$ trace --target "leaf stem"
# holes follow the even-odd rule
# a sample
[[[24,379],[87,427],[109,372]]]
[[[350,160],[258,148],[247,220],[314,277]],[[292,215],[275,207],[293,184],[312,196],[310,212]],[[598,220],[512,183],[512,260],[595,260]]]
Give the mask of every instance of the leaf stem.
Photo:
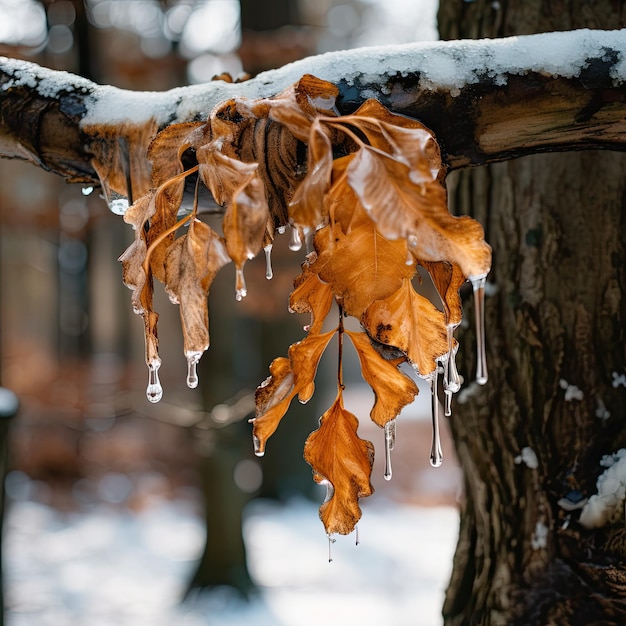
[[[343,309],[341,305],[339,305],[339,324],[337,329],[338,335],[338,372],[337,376],[338,384],[338,391],[342,392],[345,388],[343,381],[343,346],[344,330],[343,313]]]

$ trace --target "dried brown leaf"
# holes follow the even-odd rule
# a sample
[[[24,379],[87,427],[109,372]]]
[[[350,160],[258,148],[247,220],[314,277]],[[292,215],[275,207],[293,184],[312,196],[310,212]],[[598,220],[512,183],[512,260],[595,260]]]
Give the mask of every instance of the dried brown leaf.
[[[417,185],[411,180],[409,166],[374,148],[363,146],[348,166],[348,181],[383,235],[392,239],[406,236],[412,253],[421,260],[432,262],[447,261],[458,265],[465,276],[478,276],[488,272],[491,264],[491,249],[485,241],[482,226],[470,217],[453,217],[447,209],[445,188],[437,181]]]
[[[302,265],[302,272],[294,281],[294,289],[290,295],[290,302],[289,307],[290,311],[297,313],[311,313],[311,322],[308,330],[309,334],[318,334],[321,330],[324,322],[332,306],[334,298],[330,285],[321,281],[318,275],[312,272],[308,261]]]
[[[220,237],[207,225],[195,219],[190,225],[188,233],[178,238],[168,249],[165,263],[166,275],[165,288],[173,299],[179,303],[185,354],[205,352],[209,345],[208,314],[208,295],[211,284],[218,271],[230,261]]]
[[[345,331],[350,338],[357,352],[361,367],[362,376],[375,393],[375,402],[371,412],[371,418],[377,425],[382,427],[389,421],[396,418],[404,407],[412,402],[418,393],[418,388],[413,380],[400,371],[398,367],[405,359],[386,360],[372,345],[371,340],[366,333]]]
[[[320,517],[328,534],[336,533],[347,534],[353,530],[361,515],[361,510],[358,502],[359,498],[371,495],[373,491],[370,479],[374,456],[374,449],[371,442],[359,438],[357,434],[358,418],[344,408],[341,392],[334,403],[321,417],[319,428],[308,437],[304,449],[304,458],[312,467],[316,482],[328,481],[332,486],[329,495],[320,508]]]
[[[294,374],[294,386],[298,393],[300,402],[305,403],[309,401],[314,391],[314,380],[321,357],[331,339],[335,334],[335,330],[322,334],[311,334],[301,341],[291,345],[289,349],[289,356],[291,369]]]
[[[459,266],[455,264],[446,262],[435,263],[418,260],[418,263],[422,265],[428,272],[432,279],[433,283],[441,298],[443,304],[446,323],[451,325],[456,326],[461,322],[462,316],[462,305],[459,290],[466,280]]]
[[[358,319],[373,301],[385,298],[400,288],[403,278],[412,278],[416,267],[405,264],[407,255],[405,242],[400,240],[391,241],[382,236],[372,221],[367,220],[345,234],[339,222],[319,230],[314,241],[318,256],[315,262],[311,264],[311,271],[317,273],[322,280],[330,284],[333,292],[345,311]]]
[[[436,359],[447,353],[448,349],[447,335],[443,313],[439,311],[425,298],[416,293],[412,286],[411,281],[405,278],[400,289],[385,299],[376,301],[369,306],[362,318],[362,323],[369,335],[379,342],[397,348],[406,354],[409,360],[421,376],[427,376],[435,370]]]

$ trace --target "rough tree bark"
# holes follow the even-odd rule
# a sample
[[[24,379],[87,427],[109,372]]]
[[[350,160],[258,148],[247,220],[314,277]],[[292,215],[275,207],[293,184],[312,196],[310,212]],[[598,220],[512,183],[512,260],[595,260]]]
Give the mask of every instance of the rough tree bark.
[[[472,213],[482,222],[494,251],[494,265],[489,278],[495,290],[487,305],[489,383],[467,399],[450,422],[464,475],[466,496],[462,507],[460,538],[444,609],[445,623],[450,626],[475,624],[508,625],[626,624],[624,524],[588,532],[577,523],[578,512],[565,511],[558,503],[570,493],[594,494],[602,456],[626,445],[626,388],[612,384],[625,370],[626,276],[625,240],[626,214],[626,160],[622,154],[590,152],[576,154],[539,155],[457,173],[448,180],[451,198],[459,213]],[[440,29],[443,38],[499,36],[582,27],[616,28],[624,24],[622,3],[566,1],[554,4],[531,0],[465,3],[443,0],[440,6]],[[535,452],[538,464],[518,462],[526,446]],[[462,354],[471,355],[471,333],[466,333]],[[466,361],[466,375],[473,363]]]
[[[141,103],[145,113],[160,113],[156,126],[204,115],[218,102],[234,95],[272,96],[307,72],[339,84],[341,112],[349,112],[367,97],[376,97],[391,109],[420,119],[438,135],[446,164],[452,169],[507,160],[490,170],[480,169],[474,179],[462,177],[451,187],[451,198],[458,203],[471,196],[475,215],[485,226],[496,253],[492,281],[499,290],[489,303],[488,320],[492,381],[474,396],[475,386],[466,382],[466,411],[452,420],[459,455],[467,476],[460,541],[444,613],[449,624],[624,624],[624,604],[618,593],[626,578],[618,560],[625,554],[618,530],[584,532],[557,503],[571,491],[593,493],[601,456],[624,445],[624,389],[611,385],[612,375],[624,373],[624,324],[626,317],[624,262],[624,157],[601,160],[587,152],[549,167],[543,155],[514,177],[507,174],[519,166],[510,158],[539,152],[596,148],[623,150],[626,145],[626,89],[613,78],[626,51],[626,32],[597,47],[576,77],[554,76],[549,67],[567,60],[572,40],[564,34],[565,55],[546,48],[546,65],[521,68],[527,52],[536,52],[546,40],[538,36],[503,43],[517,50],[517,66],[492,75],[488,70],[498,63],[503,44],[485,41],[473,47],[472,63],[460,84],[437,84],[432,58],[460,67],[466,65],[464,45],[439,43],[384,52],[347,80],[345,58],[356,64],[365,59],[345,53],[302,62],[238,85],[221,84],[157,95],[111,91],[67,77],[65,90],[50,91],[50,82],[23,78],[35,68],[17,68],[9,61],[0,63],[0,154],[29,159],[76,182],[96,182],[93,158],[101,150],[117,151],[126,130],[111,108],[109,132],[87,135],[81,121],[102,103]],[[512,3],[452,3],[458,10],[475,11],[480,28],[471,34],[499,34],[517,19]],[[442,21],[456,37],[461,19],[453,10],[446,22],[446,3],[442,4]],[[537,468],[529,456],[520,454],[525,447],[536,452]],[[526,2],[523,15],[532,14],[535,3]],[[555,16],[567,10],[560,3]],[[145,145],[135,144],[138,156]]]

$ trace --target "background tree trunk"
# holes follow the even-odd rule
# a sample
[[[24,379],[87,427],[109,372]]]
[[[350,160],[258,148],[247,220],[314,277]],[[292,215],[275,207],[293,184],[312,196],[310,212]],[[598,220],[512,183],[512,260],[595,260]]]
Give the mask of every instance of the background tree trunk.
[[[474,370],[473,334],[467,330],[461,338],[466,390],[450,423],[465,481],[465,499],[462,506],[460,536],[444,609],[446,625],[477,624],[624,624],[626,619],[623,529],[584,530],[577,522],[578,511],[566,512],[557,502],[577,490],[587,497],[595,492],[601,457],[626,445],[624,414],[626,388],[611,384],[625,369],[626,286],[625,282],[626,160],[622,154],[589,152],[535,156],[455,173],[448,180],[451,203],[458,213],[473,214],[485,226],[487,239],[494,247],[494,265],[488,280],[493,287],[487,302],[489,382],[484,388],[469,382]],[[525,0],[493,3],[442,0],[439,15],[441,38],[492,37],[585,27],[617,28],[623,26],[621,3],[564,1],[556,3]],[[529,447],[536,453],[537,463],[522,461],[522,449]]]

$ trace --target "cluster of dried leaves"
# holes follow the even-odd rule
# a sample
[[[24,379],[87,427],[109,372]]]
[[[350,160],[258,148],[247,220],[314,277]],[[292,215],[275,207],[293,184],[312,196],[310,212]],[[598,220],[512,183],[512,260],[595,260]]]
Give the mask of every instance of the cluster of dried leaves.
[[[157,278],[180,308],[185,354],[192,365],[209,345],[207,297],[212,280],[223,265],[232,260],[237,268],[237,298],[245,296],[244,263],[272,244],[276,231],[287,224],[313,243],[290,295],[289,310],[312,315],[307,336],[270,364],[270,376],[257,390],[253,435],[256,453],[260,455],[296,395],[302,403],[311,400],[319,360],[334,336],[338,338],[339,358],[337,397],[306,442],[304,453],[317,482],[330,485],[319,514],[328,533],[350,533],[361,515],[358,499],[373,492],[370,481],[374,446],[357,435],[358,419],[344,408],[341,357],[346,335],[358,354],[363,376],[376,395],[370,418],[381,427],[393,420],[418,392],[415,381],[399,369],[406,362],[421,376],[432,376],[439,362],[454,350],[451,330],[462,320],[458,289],[467,278],[484,275],[490,269],[491,253],[479,224],[468,217],[454,217],[448,212],[439,148],[431,132],[417,121],[391,113],[376,100],[369,100],[351,115],[338,116],[335,106],[336,86],[307,75],[296,84],[272,99],[226,101],[214,110],[207,122],[171,126],[158,135],[150,148],[154,188],[131,206],[124,219],[135,228],[135,241],[122,256],[125,283],[133,290],[132,303],[145,320],[146,362],[154,369],[158,368],[157,314],[153,308],[153,278]],[[225,209],[221,235],[198,219],[197,202],[189,215],[178,218],[187,177],[194,175]],[[412,281],[419,265],[426,269],[441,297],[442,311],[414,290]],[[343,325],[343,315],[360,320],[363,332],[348,331]],[[339,310],[337,327],[323,330],[335,302]],[[297,162],[303,146],[307,149],[306,164]],[[177,236],[181,225],[189,224],[185,234]]]

